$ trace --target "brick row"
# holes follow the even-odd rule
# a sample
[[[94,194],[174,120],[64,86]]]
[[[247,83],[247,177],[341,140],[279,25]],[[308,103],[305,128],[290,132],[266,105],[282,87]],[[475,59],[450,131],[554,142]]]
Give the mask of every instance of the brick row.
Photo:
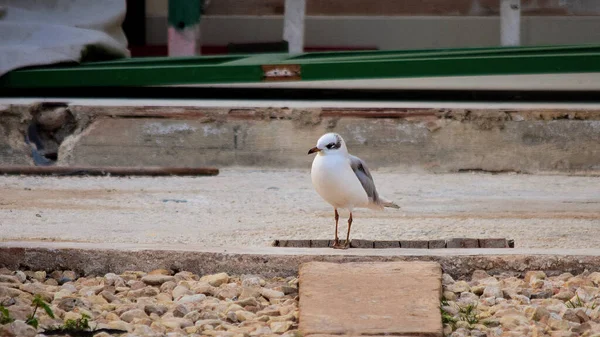
[[[353,248],[374,248],[376,249],[389,248],[433,249],[452,248],[514,248],[514,240],[502,238],[486,238],[482,239],[472,238],[454,238],[443,240],[419,240],[379,241],[359,239],[351,240],[350,245]],[[276,240],[271,244],[275,247],[315,248],[325,248],[333,246],[333,240]],[[341,240],[342,245],[345,241]]]

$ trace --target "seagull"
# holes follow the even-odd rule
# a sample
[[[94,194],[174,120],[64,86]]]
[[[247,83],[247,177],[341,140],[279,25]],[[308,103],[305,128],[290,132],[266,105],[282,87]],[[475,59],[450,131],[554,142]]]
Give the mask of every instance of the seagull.
[[[352,222],[352,212],[354,208],[365,208],[382,211],[385,207],[399,209],[399,205],[387,200],[378,194],[371,174],[364,161],[348,152],[345,142],[338,133],[327,133],[320,137],[315,147],[309,149],[308,154],[317,153],[313,161],[311,171],[312,184],[319,195],[334,208],[335,228],[335,237],[333,248],[338,249],[347,249],[349,245],[349,239]],[[347,209],[350,213],[348,221],[348,230],[345,243],[341,246],[338,236],[338,224],[339,216],[338,209]]]

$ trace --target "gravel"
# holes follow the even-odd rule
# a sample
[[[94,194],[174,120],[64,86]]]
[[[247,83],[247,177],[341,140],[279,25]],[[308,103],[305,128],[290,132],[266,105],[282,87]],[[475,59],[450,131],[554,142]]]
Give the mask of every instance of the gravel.
[[[275,239],[332,239],[334,230],[333,209],[321,200],[311,185],[309,170],[226,168],[216,177],[136,177],[128,178],[106,177],[36,177],[0,176],[0,240],[36,240],[121,243],[196,244],[211,247],[268,247]],[[600,246],[600,236],[596,234],[600,219],[598,177],[550,176],[509,174],[419,174],[372,168],[372,173],[381,194],[401,205],[399,210],[387,209],[383,212],[358,209],[353,214],[352,238],[371,240],[429,240],[459,238],[507,238],[515,240],[515,248],[595,248]],[[347,214],[342,211],[339,232],[345,233]]]
[[[298,281],[297,277],[279,278],[265,278],[255,275],[230,275],[223,273],[201,276],[185,271],[155,270],[151,272],[128,271],[118,275],[111,273],[96,277],[80,277],[71,271],[12,271],[2,268],[0,272],[0,303],[7,308],[14,322],[0,325],[0,336],[43,337],[45,329],[63,324],[68,320],[81,319],[83,314],[89,316],[89,326],[97,330],[96,337],[118,336],[125,337],[148,336],[223,336],[227,337],[278,336],[298,336]],[[444,272],[442,280],[443,290],[441,308],[444,325],[444,336],[459,337],[475,336],[588,337],[600,337],[600,272],[585,271],[577,275],[566,273],[550,277],[541,271],[528,271],[521,276],[505,273],[493,276],[482,270],[476,270],[467,280],[456,280]],[[40,295],[51,307],[56,316],[54,320],[42,309],[35,312],[41,326],[36,330],[24,322],[33,310],[31,303],[33,295]]]
[[[297,330],[298,308],[297,277],[263,279],[259,276],[250,275],[232,276],[224,273],[200,276],[184,271],[176,273],[166,270],[156,270],[149,273],[129,271],[119,275],[110,273],[100,277],[79,277],[70,271],[57,271],[47,274],[43,271],[12,271],[0,268],[0,303],[6,307],[14,321],[0,326],[0,336],[44,336],[44,330],[64,324],[68,320],[81,319],[83,314],[89,316],[89,326],[98,332],[93,335],[97,337],[118,336],[126,337],[179,336],[222,336],[226,337],[277,336],[295,336]],[[34,294],[39,294],[51,307],[55,315],[54,320],[42,309],[35,311],[40,326],[37,331],[25,322],[34,309],[31,304]]]
[[[485,271],[476,270],[469,280],[454,280],[449,274],[443,274],[443,299],[441,309],[444,319],[444,336],[458,337],[475,336],[520,336],[555,337],[600,336],[600,273],[585,271],[577,276],[567,273],[550,277],[541,271],[527,271],[522,278],[507,273],[490,277]]]

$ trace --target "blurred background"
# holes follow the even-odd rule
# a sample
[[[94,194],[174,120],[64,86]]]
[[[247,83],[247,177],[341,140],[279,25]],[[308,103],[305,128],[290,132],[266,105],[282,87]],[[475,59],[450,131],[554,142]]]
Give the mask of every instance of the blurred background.
[[[369,50],[472,47],[501,46],[501,0],[433,0],[421,1],[399,0],[306,0],[305,37],[304,51],[358,49]],[[202,54],[227,54],[235,44],[263,43],[272,45],[255,46],[255,51],[270,51],[281,42],[284,23],[285,0],[213,0],[204,4],[200,23]],[[592,0],[518,0],[521,18],[520,29],[520,45],[543,45],[593,43],[600,40],[600,2]],[[128,37],[133,56],[167,56],[168,0],[127,0],[127,16],[123,27]]]

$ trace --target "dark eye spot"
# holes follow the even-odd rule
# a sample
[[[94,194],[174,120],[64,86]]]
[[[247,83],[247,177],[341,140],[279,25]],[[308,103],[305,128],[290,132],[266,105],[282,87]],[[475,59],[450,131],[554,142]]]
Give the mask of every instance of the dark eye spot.
[[[333,143],[331,143],[327,145],[326,148],[329,149],[333,148],[335,144]]]

